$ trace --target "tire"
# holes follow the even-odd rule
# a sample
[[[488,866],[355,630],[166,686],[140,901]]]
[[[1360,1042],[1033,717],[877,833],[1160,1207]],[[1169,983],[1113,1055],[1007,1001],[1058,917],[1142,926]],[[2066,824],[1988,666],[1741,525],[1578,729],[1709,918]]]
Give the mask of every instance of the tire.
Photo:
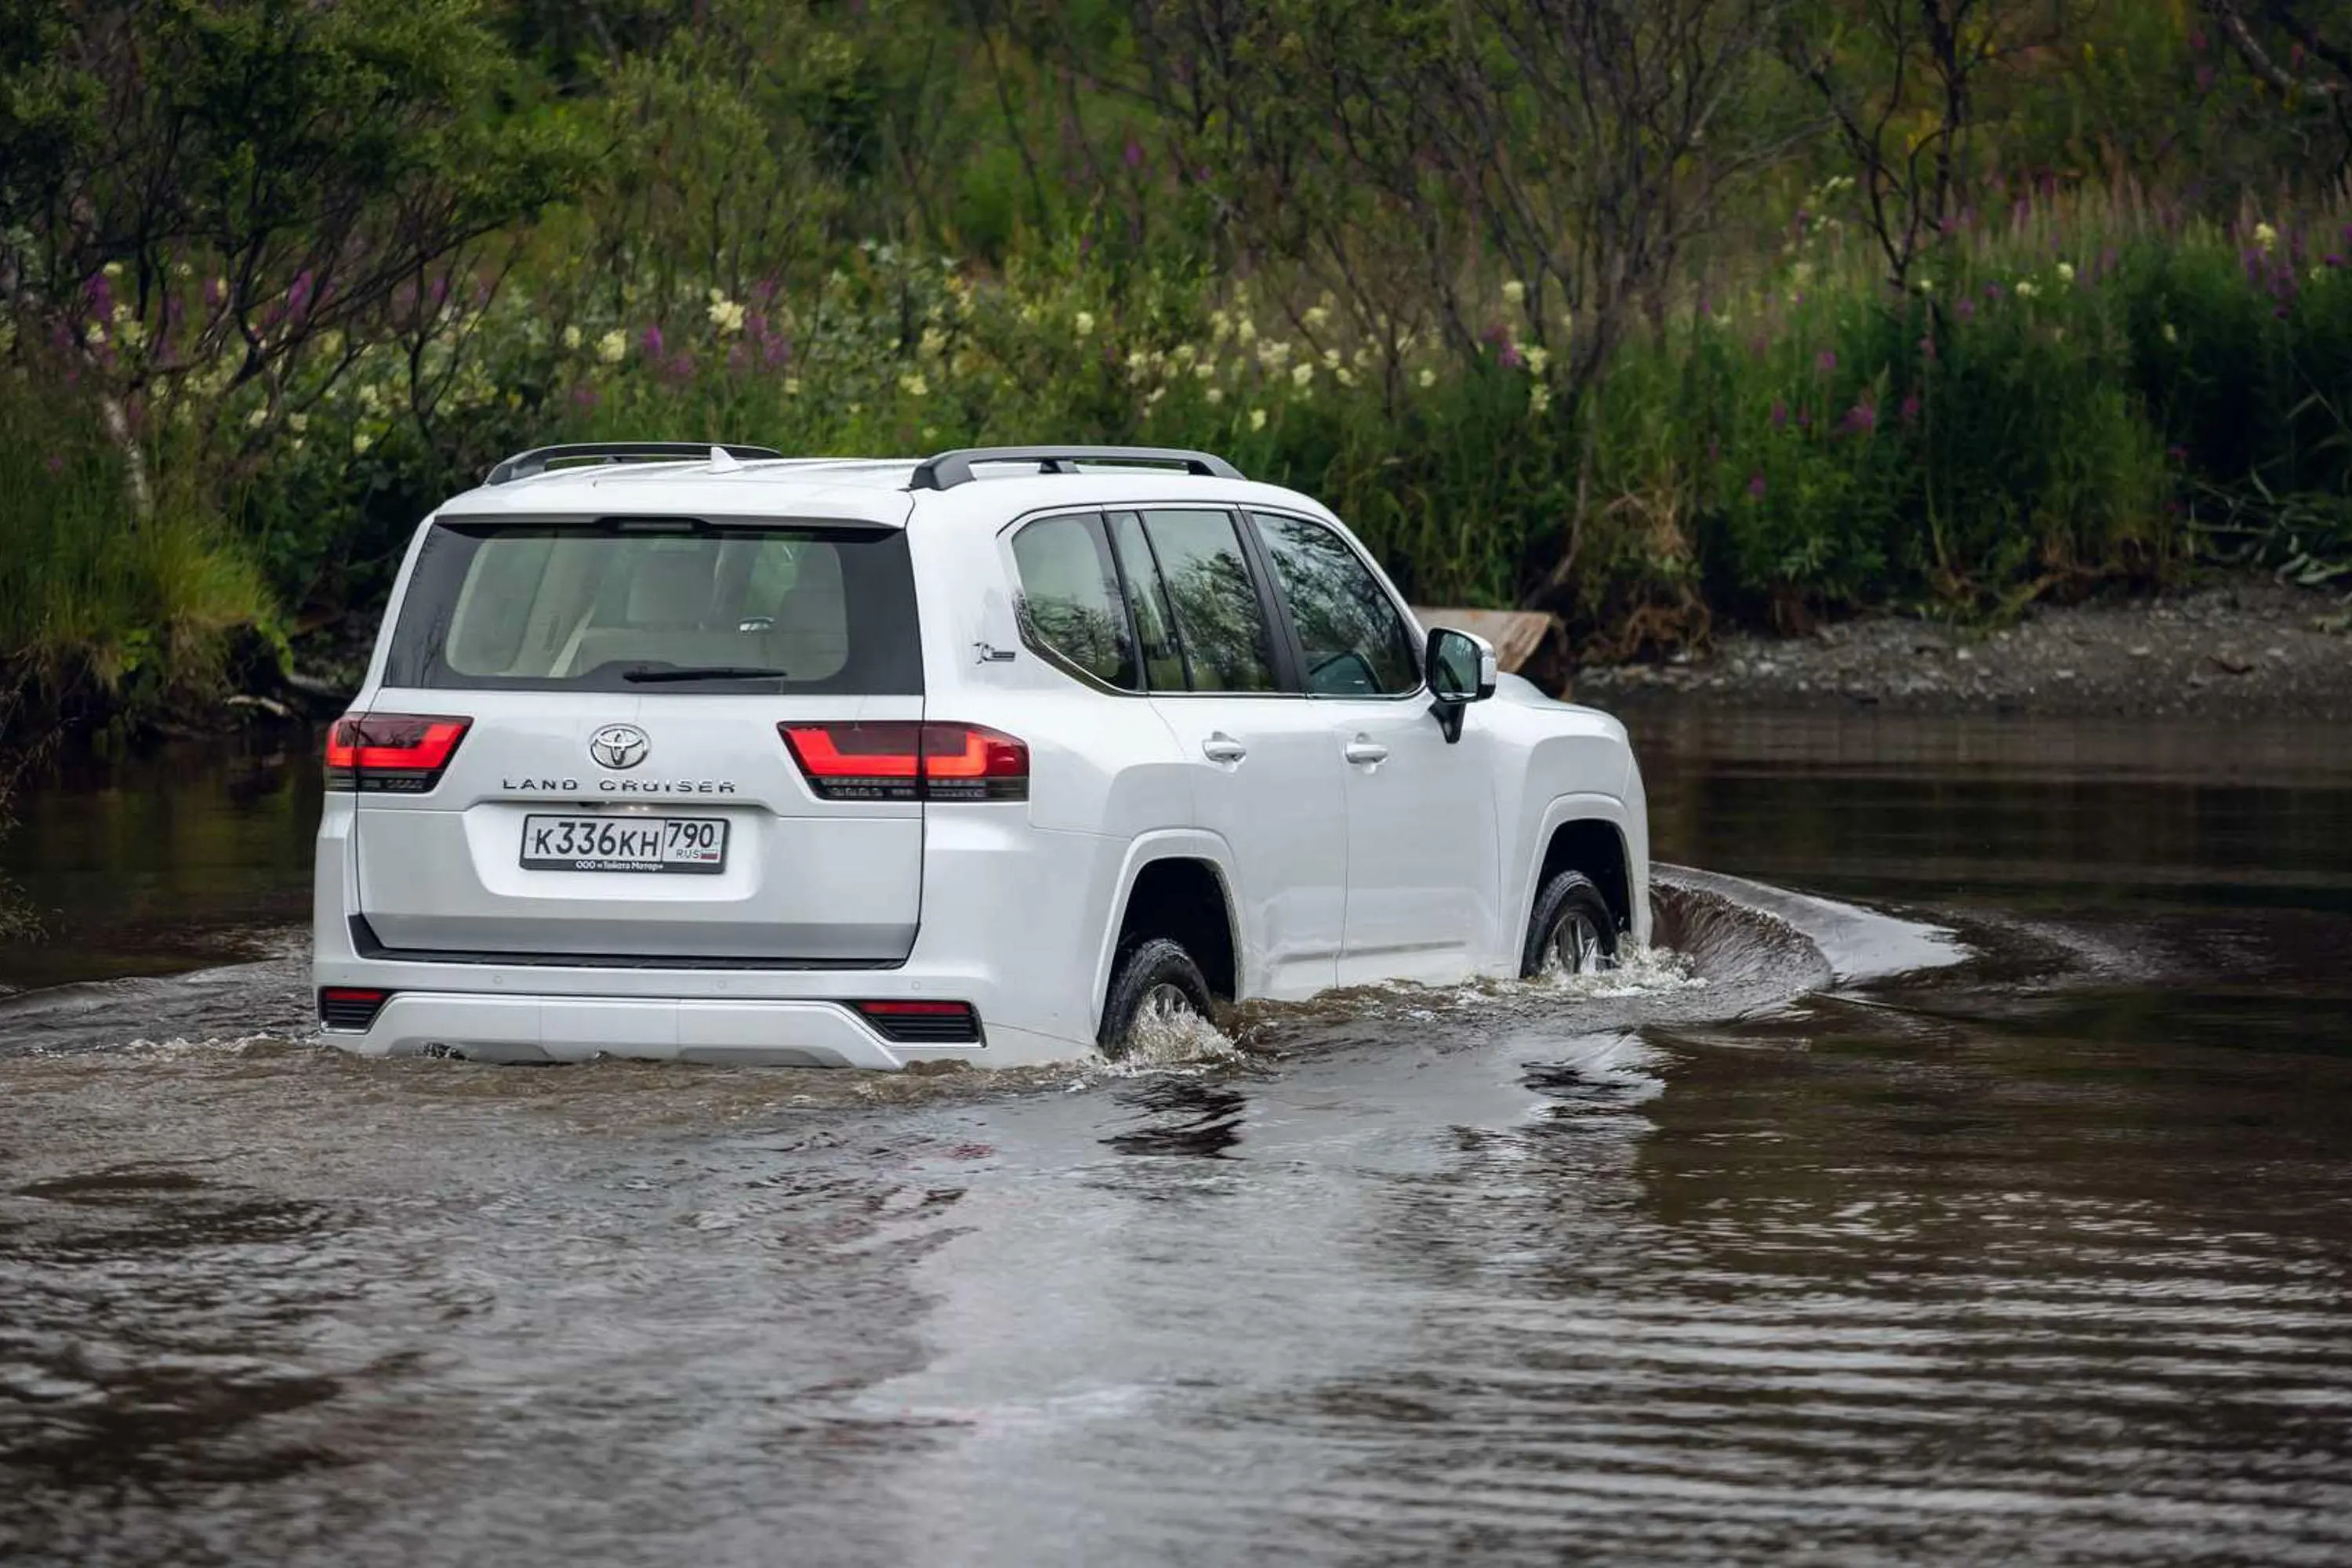
[[[1600,889],[1581,872],[1563,871],[1551,878],[1539,891],[1523,952],[1521,978],[1533,978],[1549,971],[1557,951],[1562,969],[1569,973],[1594,973],[1614,966],[1619,941],[1617,922]]]
[[[1097,1042],[1105,1056],[1115,1059],[1127,1054],[1135,1026],[1149,1006],[1183,1006],[1204,1020],[1213,1018],[1213,1005],[1208,984],[1199,965],[1178,942],[1161,937],[1144,940],[1124,952],[1116,965],[1106,1000]]]

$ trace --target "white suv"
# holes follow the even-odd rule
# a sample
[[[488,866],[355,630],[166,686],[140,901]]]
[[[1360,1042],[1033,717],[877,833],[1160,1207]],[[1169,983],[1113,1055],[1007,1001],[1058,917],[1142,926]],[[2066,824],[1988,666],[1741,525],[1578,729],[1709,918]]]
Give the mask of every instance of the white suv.
[[[510,458],[424,522],[404,564],[362,689],[331,734],[315,891],[315,985],[327,1039],[356,1051],[537,1061],[616,1055],[887,1068],[940,1058],[1004,1066],[1120,1051],[1147,1015],[1366,983],[1593,969],[1649,930],[1643,784],[1621,725],[1496,673],[1491,648],[1458,630],[1422,634],[1385,576],[1326,508],[1202,453],[1127,448],[984,448],[908,461],[788,460],[765,448],[644,443],[544,448]]]

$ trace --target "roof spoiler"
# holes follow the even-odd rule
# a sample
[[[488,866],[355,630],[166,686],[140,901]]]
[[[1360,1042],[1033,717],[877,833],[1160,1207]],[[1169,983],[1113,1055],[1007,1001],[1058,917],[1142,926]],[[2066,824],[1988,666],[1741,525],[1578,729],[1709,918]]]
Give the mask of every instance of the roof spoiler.
[[[1039,474],[1076,474],[1082,464],[1160,467],[1179,466],[1192,476],[1236,479],[1245,477],[1225,458],[1197,450],[1141,447],[1083,446],[1033,447],[1033,446],[962,448],[940,453],[918,463],[908,482],[908,489],[948,489],[975,479],[974,466],[984,463],[1034,463]]]
[[[488,470],[484,484],[493,486],[540,474],[559,464],[616,464],[633,461],[669,461],[712,460],[721,454],[735,459],[780,459],[784,456],[780,450],[761,446],[698,442],[640,441],[562,444],[538,447],[508,458]]]

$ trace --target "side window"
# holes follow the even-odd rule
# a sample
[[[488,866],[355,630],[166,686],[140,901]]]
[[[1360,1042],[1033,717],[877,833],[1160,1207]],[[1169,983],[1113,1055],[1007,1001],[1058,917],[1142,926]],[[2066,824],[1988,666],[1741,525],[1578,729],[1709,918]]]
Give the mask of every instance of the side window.
[[[1132,610],[1150,690],[1185,691],[1192,682],[1174,628],[1174,616],[1158,563],[1146,537],[1140,517],[1133,512],[1110,513],[1109,531]]]
[[[1381,696],[1407,694],[1418,689],[1422,679],[1410,627],[1381,584],[1339,533],[1318,523],[1282,516],[1253,513],[1281,594],[1301,644],[1306,685],[1310,693],[1338,696]]]
[[[1022,528],[1011,542],[1019,575],[1019,616],[1024,638],[1037,650],[1050,655],[1115,688],[1134,691],[1139,686],[1137,659],[1116,573],[1098,519],[1089,514],[1043,518]]]
[[[1276,689],[1268,625],[1231,514],[1219,510],[1171,510],[1143,512],[1144,531],[1160,566],[1192,691],[1270,692]]]

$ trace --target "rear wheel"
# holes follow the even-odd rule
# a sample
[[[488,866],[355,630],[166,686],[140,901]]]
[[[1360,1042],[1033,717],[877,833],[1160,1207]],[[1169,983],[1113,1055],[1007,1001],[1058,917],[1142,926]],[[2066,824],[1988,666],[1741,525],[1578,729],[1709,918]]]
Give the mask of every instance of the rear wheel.
[[[1128,1053],[1139,1028],[1174,1024],[1188,1018],[1212,1019],[1212,994],[1202,971],[1181,944],[1163,936],[1140,941],[1123,953],[1113,973],[1097,1040],[1105,1056],[1116,1058]]]
[[[1571,975],[1601,973],[1615,965],[1618,942],[1617,924],[1604,896],[1589,878],[1577,870],[1557,873],[1539,891],[1523,953],[1521,974],[1526,979],[1553,972]]]

